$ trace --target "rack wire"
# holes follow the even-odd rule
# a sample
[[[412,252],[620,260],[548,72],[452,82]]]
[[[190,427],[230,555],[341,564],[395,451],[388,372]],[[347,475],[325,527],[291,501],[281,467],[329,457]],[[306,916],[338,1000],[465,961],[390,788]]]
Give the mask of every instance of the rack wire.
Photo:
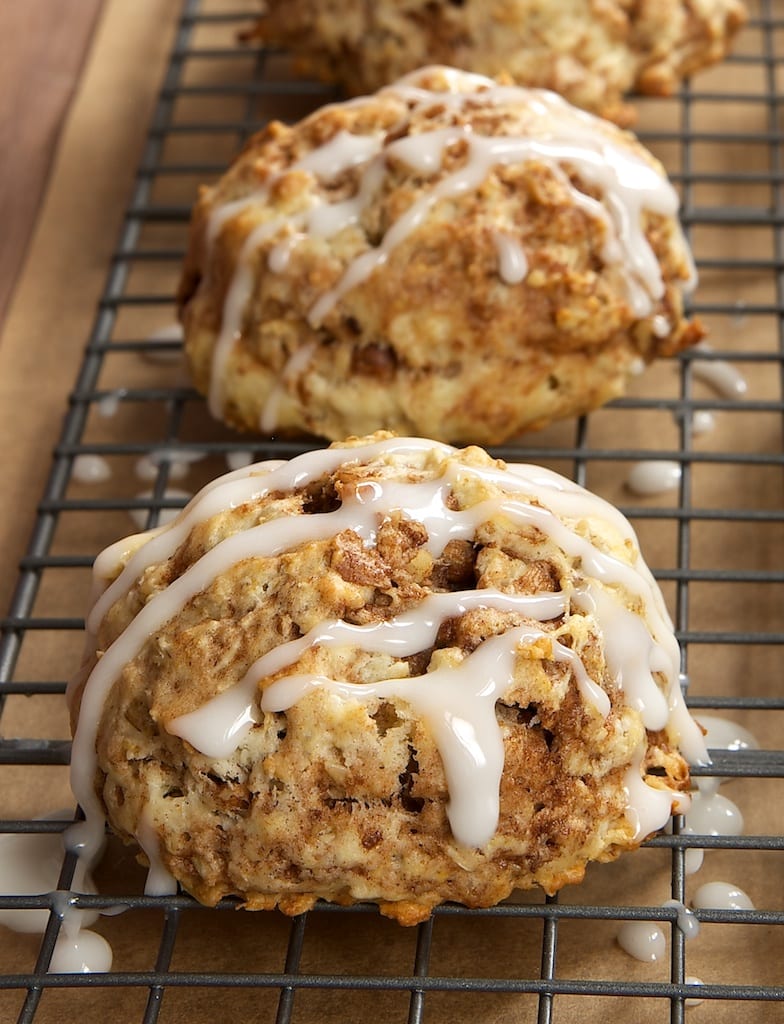
[[[682,820],[618,864],[592,868],[585,884],[551,899],[532,892],[488,911],[445,905],[416,930],[400,929],[369,907],[322,906],[291,921],[277,914],[237,914],[232,900],[206,911],[185,895],[147,898],[130,854],[112,845],[97,895],[70,895],[72,908],[103,911],[98,928],[115,946],[115,968],[103,974],[57,974],[48,970],[63,916],[58,896],[0,896],[0,909],[49,911],[44,936],[21,936],[0,955],[0,1015],[23,1022],[79,1019],[206,1022],[225,1012],[258,1021],[360,1020],[370,1015],[407,1022],[510,1020],[551,1024],[572,1020],[683,1021],[699,974],[702,1011],[711,1021],[784,1020],[784,982],[775,966],[784,953],[784,910],[780,884],[784,851],[781,655],[784,570],[782,415],[784,411],[784,23],[773,0],[758,0],[733,56],[670,99],[640,100],[639,136],[660,156],[682,194],[682,218],[695,250],[701,281],[691,308],[709,327],[715,350],[695,351],[648,371],[629,396],[584,419],[562,424],[493,453],[516,461],[542,461],[611,499],[631,518],[674,613],[690,707],[746,724],[760,739],[760,749],[714,750],[713,765],[694,774],[722,776],[747,817],[744,834],[697,836],[682,832]],[[146,528],[186,502],[178,476],[191,492],[222,471],[233,452],[262,459],[301,452],[297,442],[239,438],[211,422],[182,372],[179,340],[150,335],[173,320],[173,299],[195,185],[219,175],[244,138],[271,116],[294,119],[335,96],[327,86],[290,77],[287,55],[237,45],[235,35],[256,8],[249,0],[186,0],[140,166],[8,614],[3,620],[0,653],[0,763],[8,792],[64,786],[71,746],[62,708],[66,676],[77,666],[94,546],[130,532],[129,514]],[[756,910],[697,910],[701,937],[688,944],[666,897],[687,903],[694,886],[687,855],[705,850],[705,872],[725,874],[754,892]],[[641,965],[617,949],[615,932],[625,920],[658,922],[669,938],[669,961]],[[623,487],[628,468],[638,460],[675,461],[681,472],[677,493],[637,499]],[[4,802],[0,834],[60,835],[67,821],[22,799]],[[741,369],[749,389],[729,399],[706,389],[700,369],[724,360]],[[85,459],[98,456],[109,480],[84,482]],[[75,866],[63,855],[57,889],[69,891]],[[706,412],[715,419],[707,434],[698,429]]]

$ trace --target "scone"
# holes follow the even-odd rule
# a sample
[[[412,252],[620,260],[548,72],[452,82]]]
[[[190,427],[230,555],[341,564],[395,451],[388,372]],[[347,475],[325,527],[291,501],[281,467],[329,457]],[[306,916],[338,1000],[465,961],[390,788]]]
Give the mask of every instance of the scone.
[[[540,886],[550,893],[582,878],[588,861],[608,861],[664,825],[673,810],[688,807],[689,761],[707,760],[701,732],[686,710],[679,683],[679,652],[662,598],[622,514],[548,469],[497,462],[476,446],[460,450],[435,442],[380,433],[280,462],[263,463],[229,474],[206,487],[170,525],[109,547],[96,561],[97,599],[89,619],[90,655],[70,694],[74,728],[72,785],[86,816],[83,848],[96,854],[106,818],[124,841],[138,843],[151,867],[151,892],[173,891],[176,881],[206,905],[234,895],[247,907],[302,912],[320,898],[342,904],[368,900],[404,924],[419,922],[444,900],[484,908],[520,888]]]
[[[208,395],[212,414],[234,426],[268,434],[310,434],[334,440],[384,429],[452,442],[494,444],[559,417],[583,413],[624,392],[627,380],[655,356],[674,353],[702,337],[700,327],[683,319],[683,291],[695,282],[691,256],[677,220],[678,199],[661,166],[633,137],[543,91],[525,90],[446,68],[427,68],[369,98],[325,107],[294,126],[273,123],[255,137],[218,185],[203,190],[194,210],[180,296],[186,351],[197,388]]]
[[[671,95],[684,77],[723,58],[747,16],[742,0],[658,0],[639,3],[619,0],[425,0],[264,0],[265,14],[254,32],[266,42],[290,48],[300,69],[341,84],[351,94],[374,91],[421,65],[438,62],[489,75],[509,73],[518,84],[553,89],[577,105],[626,125],[634,121],[634,108],[623,99],[631,91],[657,95]]]

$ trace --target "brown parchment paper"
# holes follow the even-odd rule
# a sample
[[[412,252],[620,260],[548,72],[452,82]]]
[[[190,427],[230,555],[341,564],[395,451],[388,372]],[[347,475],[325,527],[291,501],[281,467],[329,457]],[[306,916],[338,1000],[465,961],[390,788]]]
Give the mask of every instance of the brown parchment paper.
[[[77,97],[70,112],[36,233],[0,343],[0,426],[3,442],[3,494],[0,515],[0,598],[7,609],[67,403],[101,291],[173,36],[179,5],[170,0],[108,0]],[[781,524],[700,517],[700,511],[730,507],[762,512],[783,507],[781,466],[760,460],[748,464],[710,458],[716,451],[776,457],[781,451],[780,417],[772,412],[718,412],[713,430],[693,442],[699,456],[690,469],[691,524],[666,513],[676,500],[670,493],[637,503],[664,510],[662,518],[635,521],[648,562],[658,568],[674,567],[688,531],[691,569],[763,572],[784,565]],[[774,228],[767,225],[731,230],[720,224],[697,227],[692,240],[699,258],[762,260],[758,270],[730,271],[718,265],[702,273],[700,300],[735,307],[736,313],[704,316],[715,348],[756,355],[776,353],[778,338],[776,314],[746,316],[746,305],[776,303]],[[283,970],[290,924],[282,915],[196,910],[183,913],[170,968],[177,971],[260,972]],[[541,970],[542,923],[443,916],[434,923],[430,976],[538,978]],[[320,975],[411,974],[417,934],[372,914],[312,914],[299,970]],[[762,923],[751,926],[707,924],[687,948],[687,973],[708,982],[777,985],[784,983],[782,927]],[[714,578],[690,583],[687,629],[709,633],[781,630],[784,587],[773,582],[726,582]],[[778,647],[724,643],[692,643],[688,665],[693,694],[776,696],[781,692],[782,668]],[[666,982],[670,963],[639,964],[616,946],[617,921],[575,920],[558,924],[557,978]],[[671,864],[667,849],[645,849],[614,864],[590,868],[585,884],[562,892],[561,903],[656,907],[670,896]],[[710,129],[763,136],[771,127],[765,105],[730,102],[692,107],[695,129],[707,137],[692,152],[698,170],[769,173],[767,146],[711,143]],[[159,1019],[169,1024],[238,1020],[275,1021],[277,989],[182,986],[166,990]],[[782,910],[784,894],[780,853],[709,850],[701,871],[687,880],[687,898],[701,883],[721,878],[743,886],[760,910]],[[45,990],[34,1019],[41,1024],[65,1021],[141,1021],[149,994],[146,988],[106,988]],[[314,987],[295,994],[293,1021],[314,1022],[406,1019],[409,996],[405,991],[368,992]],[[594,449],[679,448],[678,427],[669,409],[650,407],[639,413],[618,408],[599,411],[589,422],[589,443]],[[427,993],[424,1020],[435,1022],[535,1022],[539,1003],[534,994],[456,992]],[[31,817],[72,805],[65,768],[0,768],[0,809],[4,817]],[[115,970],[152,970],[165,920],[153,909],[103,918],[94,926],[112,942]],[[555,1020],[653,1022],[671,1019],[666,1000],[557,995]],[[41,631],[24,641],[17,674],[21,679],[63,679],[79,665],[80,635]],[[780,780],[741,779],[727,783],[721,790],[742,808],[747,834],[784,834],[784,803]],[[5,735],[66,738],[66,714],[59,698],[10,698],[1,724]],[[60,517],[52,549],[92,553],[133,527],[123,513]],[[86,605],[90,575],[81,569],[47,574],[35,603],[36,614],[80,615]],[[100,890],[117,895],[141,892],[145,876],[129,852],[112,842],[98,874]],[[689,196],[693,206],[719,208],[772,201],[763,184],[735,187],[720,179],[702,184]],[[688,1011],[694,1021],[784,1020],[782,1004],[706,1002]],[[181,368],[127,360],[108,366],[102,388],[176,381]],[[630,505],[624,461],[595,459],[588,467],[588,485],[619,505]],[[32,969],[41,939],[0,929],[0,966],[6,974]],[[739,361],[751,397],[775,403],[782,397],[775,363]],[[145,438],[144,409],[87,427],[87,436],[101,441]],[[665,363],[652,368],[635,383],[635,394],[651,399],[678,396],[678,367]],[[738,712],[730,716],[753,731],[764,747],[782,747],[778,713]],[[678,128],[676,102],[643,103],[640,126],[667,132]],[[127,463],[102,490],[74,486],[72,497],[133,493],[139,488]],[[172,270],[138,270],[137,290],[172,290]],[[23,995],[0,989],[0,1020],[15,1020]],[[232,436],[203,418],[186,429],[186,439]],[[765,83],[734,65],[732,91],[761,91]],[[574,428],[567,423],[535,437],[535,444],[568,444]],[[226,467],[214,462],[194,467],[190,491]],[[666,137],[654,150],[673,166],[680,158],[679,143]],[[119,328],[127,338],[161,325],[140,316]],[[699,79],[705,87],[726,88],[726,70],[716,69]],[[758,53],[760,34],[749,28],[738,49]],[[677,612],[676,583],[663,584],[670,609]],[[713,394],[696,379],[691,386],[696,397]],[[520,895],[523,902],[542,903],[541,893]]]

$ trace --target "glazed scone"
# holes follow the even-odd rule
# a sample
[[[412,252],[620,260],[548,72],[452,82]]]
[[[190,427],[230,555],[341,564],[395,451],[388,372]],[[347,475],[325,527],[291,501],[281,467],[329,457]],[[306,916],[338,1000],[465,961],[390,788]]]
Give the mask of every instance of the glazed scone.
[[[176,881],[206,905],[234,895],[247,907],[302,912],[320,898],[343,904],[369,900],[403,923],[416,923],[444,900],[480,907],[496,904],[516,888],[542,887],[549,893],[582,878],[588,861],[608,861],[663,826],[673,810],[688,807],[689,761],[707,759],[701,732],[686,710],[679,683],[679,653],[661,594],[641,557],[630,525],[615,508],[547,469],[496,462],[476,446],[461,451],[432,441],[378,434],[275,463],[260,463],[212,482],[169,526],[115,544],[96,560],[97,599],[88,621],[90,657],[69,695],[74,729],[71,785],[86,815],[84,849],[96,853],[106,818],[125,842],[138,842],[151,869],[151,892],[174,891]]]
[[[635,118],[634,108],[623,99],[631,91],[663,96],[675,92],[683,78],[722,59],[747,16],[741,0],[661,0],[633,3],[628,0],[508,0],[374,0],[265,0],[266,13],[255,32],[266,42],[290,48],[300,69],[341,84],[350,94],[370,93],[420,66],[437,62],[492,76],[507,72],[518,84],[551,89],[581,107],[628,126]]]
[[[323,108],[293,127],[274,122],[256,136],[217,186],[203,190],[194,210],[180,296],[186,350],[197,388],[208,395],[212,415],[242,429],[282,435],[312,434],[333,440],[383,429],[463,443],[495,444],[557,418],[587,412],[623,392],[629,378],[657,355],[674,353],[701,338],[701,328],[683,317],[683,291],[695,281],[691,256],[677,219],[678,199],[661,166],[629,133],[570,106],[552,93],[520,89],[447,68],[427,68],[369,98]]]

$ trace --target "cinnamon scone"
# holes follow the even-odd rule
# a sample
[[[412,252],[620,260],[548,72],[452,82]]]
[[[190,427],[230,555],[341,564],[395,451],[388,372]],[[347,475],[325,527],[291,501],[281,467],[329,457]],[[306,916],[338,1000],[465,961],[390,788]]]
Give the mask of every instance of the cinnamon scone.
[[[702,337],[701,328],[683,317],[683,291],[695,282],[691,256],[677,219],[678,199],[660,164],[630,135],[547,92],[522,89],[447,68],[427,68],[369,98],[325,107],[294,126],[273,123],[255,137],[218,185],[203,190],[195,207],[180,294],[186,351],[197,387],[209,396],[210,412],[234,426],[268,434],[309,434],[334,439],[384,428],[453,442],[493,444],[558,418],[583,413],[624,392],[628,379],[656,356],[672,354]]]
[[[679,685],[679,651],[660,591],[639,552],[632,528],[615,508],[548,469],[497,462],[476,446],[460,450],[436,442],[381,433],[280,462],[262,463],[228,474],[202,490],[171,524],[109,547],[95,562],[97,600],[88,619],[89,657],[69,696],[74,727],[72,785],[86,816],[80,843],[86,856],[96,856],[106,819],[127,843],[138,843],[151,870],[149,892],[173,891],[177,882],[206,905],[234,895],[246,906],[300,913],[321,899],[344,904],[370,900],[405,925],[421,921],[444,900],[476,907],[492,906],[518,888],[540,886],[549,893],[582,879],[588,861],[606,861],[637,845],[688,805],[689,765],[707,759],[701,732],[687,711]]]
[[[264,0],[265,13],[253,32],[265,42],[291,49],[299,70],[341,84],[349,94],[370,93],[420,66],[437,62],[488,75],[509,74],[518,84],[555,90],[576,105],[626,125],[635,121],[634,107],[624,99],[631,92],[668,96],[678,88],[683,78],[724,58],[747,15],[742,0],[661,0],[639,3],[623,0],[433,0]]]

